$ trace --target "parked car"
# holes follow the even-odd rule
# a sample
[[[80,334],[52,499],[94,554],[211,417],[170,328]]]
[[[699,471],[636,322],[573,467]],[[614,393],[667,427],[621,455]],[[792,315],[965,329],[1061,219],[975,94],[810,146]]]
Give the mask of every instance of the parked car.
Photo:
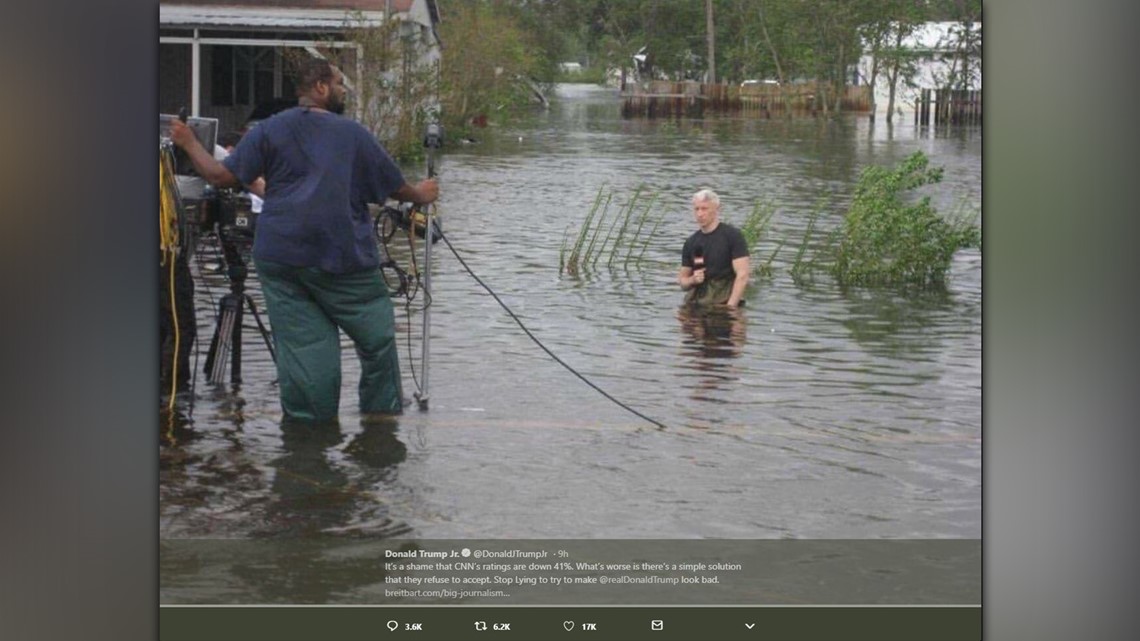
[[[740,86],[741,88],[753,86],[767,85],[770,86],[779,86],[780,84],[778,80],[772,79],[765,79],[761,80],[755,79],[749,79],[743,81]]]

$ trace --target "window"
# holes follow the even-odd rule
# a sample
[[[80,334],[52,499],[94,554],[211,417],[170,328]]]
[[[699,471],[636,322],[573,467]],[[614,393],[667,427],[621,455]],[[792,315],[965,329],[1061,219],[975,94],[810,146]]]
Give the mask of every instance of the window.
[[[235,49],[231,47],[213,46],[211,50],[211,101],[214,106],[232,106],[234,102],[233,55]]]
[[[279,55],[275,48],[254,46],[212,46],[211,51],[211,97],[211,104],[216,107],[249,106],[277,98],[276,89],[280,72]]]

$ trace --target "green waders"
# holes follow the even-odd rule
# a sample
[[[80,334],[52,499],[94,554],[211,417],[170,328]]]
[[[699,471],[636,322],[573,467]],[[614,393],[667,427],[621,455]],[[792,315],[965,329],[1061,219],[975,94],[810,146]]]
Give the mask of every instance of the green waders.
[[[281,402],[286,418],[323,422],[337,418],[341,383],[341,351],[338,326],[353,340],[361,363],[359,392],[361,413],[399,413],[402,409],[402,392],[397,350],[393,307],[378,268],[347,274],[333,274],[314,268],[299,268],[261,260],[254,260],[266,301],[277,354],[277,367]]]
[[[693,305],[704,305],[725,304],[731,295],[734,279],[730,278],[707,281],[689,290],[685,297],[685,303]]]

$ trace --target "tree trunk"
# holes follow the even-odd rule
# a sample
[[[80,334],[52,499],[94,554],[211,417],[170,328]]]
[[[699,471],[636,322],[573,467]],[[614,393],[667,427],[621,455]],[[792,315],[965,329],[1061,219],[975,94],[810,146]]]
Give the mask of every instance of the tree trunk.
[[[894,107],[896,91],[896,86],[898,74],[898,61],[893,61],[888,64],[887,76],[889,93],[886,121],[890,125],[893,121]]]
[[[844,45],[840,44],[839,48],[836,75],[837,75],[835,88],[836,92],[834,106],[834,111],[837,116],[841,112],[842,100],[845,94],[846,78],[846,68],[845,49]]]
[[[889,94],[887,116],[887,123],[891,124],[893,120],[894,108],[897,83],[902,65],[902,51],[903,29],[899,29],[895,35],[893,52],[887,63],[887,72]]]
[[[872,57],[872,65],[870,77],[871,99],[871,107],[870,122],[874,124],[876,117],[877,105],[875,97],[876,93],[876,85],[880,62],[878,54]]]
[[[766,45],[770,52],[777,72],[778,79],[782,86],[785,82],[784,74],[782,69],[778,52],[772,44],[763,15],[762,7],[758,9],[762,34]]]
[[[712,0],[706,0],[706,13],[707,45],[708,63],[707,84],[716,84],[715,57],[715,38],[714,21]]]
[[[759,21],[764,42],[772,56],[773,62],[776,68],[777,76],[779,83],[780,93],[784,107],[784,116],[790,119],[792,110],[791,107],[791,98],[787,89],[785,75],[781,65],[777,49],[773,45],[767,28],[762,5],[757,1],[758,7]]]

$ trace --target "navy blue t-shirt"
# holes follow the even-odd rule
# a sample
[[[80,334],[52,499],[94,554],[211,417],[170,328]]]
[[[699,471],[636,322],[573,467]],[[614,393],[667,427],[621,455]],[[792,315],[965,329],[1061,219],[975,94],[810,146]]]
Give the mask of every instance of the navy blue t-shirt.
[[[334,113],[297,107],[276,114],[247,133],[223,164],[245,185],[264,175],[266,186],[264,204],[256,223],[253,258],[298,267],[316,267],[331,273],[350,273],[379,266],[379,257],[367,203],[381,203],[405,182],[401,171],[375,138],[361,124]]]

